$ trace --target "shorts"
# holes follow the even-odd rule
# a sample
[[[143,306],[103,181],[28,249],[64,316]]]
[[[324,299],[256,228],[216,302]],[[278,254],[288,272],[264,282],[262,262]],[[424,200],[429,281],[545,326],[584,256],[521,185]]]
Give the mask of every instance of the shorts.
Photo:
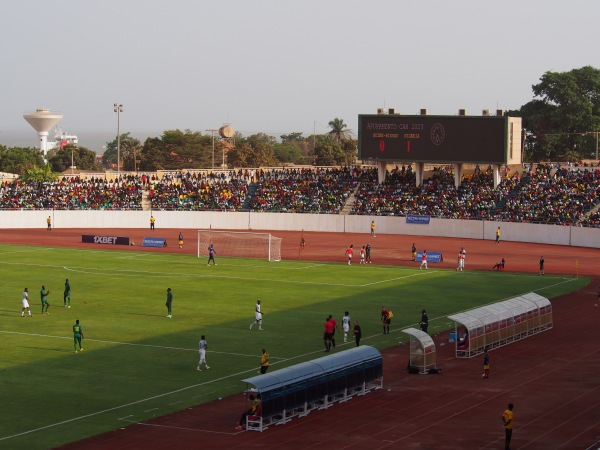
[[[343,324],[343,330],[345,333],[349,332],[349,325],[347,324]]]
[[[259,312],[255,313],[255,320],[258,321],[262,320],[262,313],[257,313]]]
[[[28,301],[26,300],[22,300],[22,308],[28,308],[30,307]]]

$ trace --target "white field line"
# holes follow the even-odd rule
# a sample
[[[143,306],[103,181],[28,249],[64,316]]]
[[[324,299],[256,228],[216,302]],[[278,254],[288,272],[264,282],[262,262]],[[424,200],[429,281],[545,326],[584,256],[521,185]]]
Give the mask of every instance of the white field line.
[[[192,348],[184,348],[165,346],[146,344],[113,341],[93,339],[87,339],[86,337],[85,342],[94,342],[117,345],[123,345],[143,347],[172,350],[189,351],[197,352],[199,350]],[[71,337],[63,336],[58,336],[18,332],[12,331],[0,330],[0,333],[8,334],[21,335],[33,337],[38,337],[60,339],[66,339],[71,340]],[[228,352],[223,352],[208,350],[207,353],[229,355],[236,356],[257,358],[257,354],[244,354]],[[275,360],[279,359],[283,360],[285,358],[271,357],[269,358]]]

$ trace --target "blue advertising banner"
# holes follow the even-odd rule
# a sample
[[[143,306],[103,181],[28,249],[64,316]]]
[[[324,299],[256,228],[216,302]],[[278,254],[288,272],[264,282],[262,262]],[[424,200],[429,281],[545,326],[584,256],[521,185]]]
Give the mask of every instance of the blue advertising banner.
[[[443,257],[441,252],[427,252],[427,262],[430,263],[436,263],[443,262]],[[418,251],[415,258],[415,261],[421,262],[422,255],[423,251]]]
[[[416,215],[410,214],[406,216],[406,223],[409,224],[419,224],[428,225],[430,222],[430,217],[432,216],[426,215]]]
[[[142,246],[145,247],[166,247],[167,245],[166,238],[155,238],[145,237]]]

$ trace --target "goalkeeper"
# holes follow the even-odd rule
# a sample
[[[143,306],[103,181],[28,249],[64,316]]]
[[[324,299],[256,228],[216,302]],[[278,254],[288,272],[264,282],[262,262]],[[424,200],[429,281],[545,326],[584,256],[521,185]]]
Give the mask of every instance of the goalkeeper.
[[[207,266],[208,264],[209,266],[212,259],[213,265],[216,265],[214,257],[216,254],[216,252],[212,243],[211,243],[208,248],[208,250],[209,256]]]

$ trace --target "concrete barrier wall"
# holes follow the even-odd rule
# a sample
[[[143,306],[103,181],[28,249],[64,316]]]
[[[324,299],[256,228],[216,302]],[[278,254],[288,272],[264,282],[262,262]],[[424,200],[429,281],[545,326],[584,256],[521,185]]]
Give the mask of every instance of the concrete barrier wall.
[[[208,228],[246,230],[271,230],[364,233],[369,233],[371,221],[375,221],[377,233],[495,240],[496,229],[501,226],[501,239],[505,241],[525,242],[600,248],[600,228],[592,228],[469,220],[432,219],[428,225],[407,224],[405,218],[389,216],[353,216],[326,214],[304,214],[225,212],[153,211],[157,229],[164,228],[180,229]],[[51,215],[53,227],[89,229],[100,228],[149,228],[150,211],[45,211],[0,211],[0,228],[35,228],[46,229],[46,218]]]

